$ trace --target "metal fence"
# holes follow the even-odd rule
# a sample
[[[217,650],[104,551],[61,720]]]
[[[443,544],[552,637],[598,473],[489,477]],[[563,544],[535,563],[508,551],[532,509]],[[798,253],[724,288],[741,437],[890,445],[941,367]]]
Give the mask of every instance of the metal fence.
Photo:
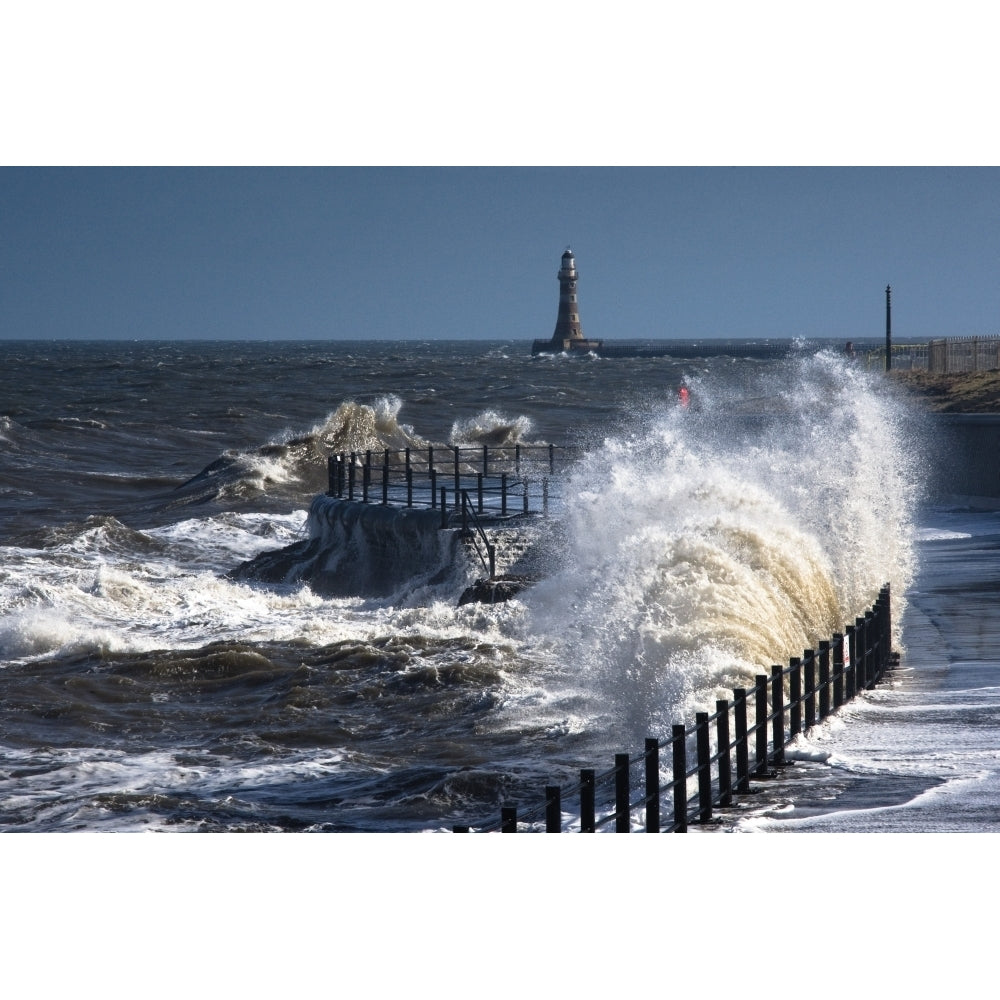
[[[985,371],[1000,369],[1000,335],[952,338],[942,338],[914,344],[893,344],[891,348],[891,369],[896,370],[921,370],[939,374]],[[866,366],[876,370],[885,370],[885,347],[866,352]]]

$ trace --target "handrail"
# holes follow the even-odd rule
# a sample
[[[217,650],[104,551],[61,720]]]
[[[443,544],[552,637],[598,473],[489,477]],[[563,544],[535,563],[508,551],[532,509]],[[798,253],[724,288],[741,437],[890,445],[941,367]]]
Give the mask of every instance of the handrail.
[[[453,447],[446,461],[442,459],[443,449],[427,448],[339,453],[328,455],[328,496],[366,503],[379,502],[384,505],[437,508],[440,485],[450,482],[456,495],[463,489],[476,492],[479,515],[485,514],[487,505],[491,516],[511,517],[519,513],[548,513],[553,481],[558,485],[557,464],[568,465],[580,451],[576,446],[518,445],[511,447]]]
[[[715,713],[698,712],[693,727],[675,723],[668,738],[647,737],[644,750],[636,754],[616,754],[614,767],[598,775],[593,769],[581,769],[581,782],[566,789],[546,785],[543,803],[518,817],[516,805],[502,805],[500,822],[474,826],[478,832],[517,832],[519,826],[533,829],[544,815],[546,832],[562,832],[561,806],[565,798],[580,798],[580,832],[593,832],[614,822],[616,832],[630,832],[633,815],[644,811],[646,832],[686,832],[689,823],[704,824],[715,822],[713,810],[729,808],[737,795],[751,792],[750,779],[767,780],[788,764],[783,753],[789,744],[865,690],[876,687],[899,658],[891,649],[891,592],[887,583],[870,609],[830,639],[790,660],[787,667],[772,666],[770,674],[757,674],[753,688],[733,689],[734,700],[718,699]],[[597,788],[613,783],[614,807],[598,818],[596,810]],[[645,770],[645,792],[633,800],[631,793],[631,769],[642,762]],[[660,784],[659,751],[671,747],[671,781]],[[664,794],[673,800],[673,820],[663,825],[659,807]],[[688,796],[688,781],[697,777],[697,793]],[[688,743],[694,741],[694,764],[688,766]],[[751,700],[754,706],[754,722],[750,726],[746,711]],[[456,824],[454,832],[469,832],[473,827]],[[716,736],[713,752],[711,730],[714,722]]]
[[[496,567],[495,546],[490,543],[469,498],[468,491],[462,489],[461,494],[462,528],[462,537],[471,539],[475,550],[488,574],[488,578],[492,580],[495,576]],[[487,555],[485,559],[480,549],[479,538],[481,539]],[[474,530],[469,532],[468,521],[470,514]]]

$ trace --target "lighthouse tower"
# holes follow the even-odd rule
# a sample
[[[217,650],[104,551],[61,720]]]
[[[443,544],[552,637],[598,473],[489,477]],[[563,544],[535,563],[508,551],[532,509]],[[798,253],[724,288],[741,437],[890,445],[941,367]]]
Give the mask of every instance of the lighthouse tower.
[[[534,341],[533,354],[545,351],[587,351],[598,350],[601,346],[601,341],[589,340],[585,338],[580,320],[577,286],[578,276],[574,254],[568,247],[562,255],[560,269],[557,276],[560,284],[559,304],[555,330],[550,341]]]
[[[575,259],[571,249],[567,248],[562,256],[560,269],[557,276],[559,281],[560,289],[558,313],[552,341],[564,341],[563,350],[570,349],[572,341],[580,341],[584,339],[580,321],[577,290],[577,273]]]

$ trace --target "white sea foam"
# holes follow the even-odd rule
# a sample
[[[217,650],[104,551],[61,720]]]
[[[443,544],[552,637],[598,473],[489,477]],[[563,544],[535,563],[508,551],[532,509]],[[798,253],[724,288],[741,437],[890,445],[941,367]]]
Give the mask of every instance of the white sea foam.
[[[901,404],[876,393],[866,377],[837,359],[820,355],[781,375],[763,371],[752,391],[755,399],[776,401],[764,410],[705,378],[690,381],[698,409],[662,408],[631,433],[611,437],[581,468],[568,488],[565,552],[560,569],[525,597],[533,629],[590,676],[593,689],[635,733],[687,719],[760,673],[839,631],[872,603],[883,583],[891,580],[899,600],[913,575],[913,513],[919,493],[919,470],[909,458],[900,432]],[[595,490],[594,471],[608,469],[606,480]]]

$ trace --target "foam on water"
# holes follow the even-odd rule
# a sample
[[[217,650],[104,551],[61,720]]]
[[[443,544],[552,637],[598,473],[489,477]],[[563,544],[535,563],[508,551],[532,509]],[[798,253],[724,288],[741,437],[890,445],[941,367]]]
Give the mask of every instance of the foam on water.
[[[920,470],[907,451],[903,423],[913,417],[899,400],[875,393],[873,381],[834,356],[824,355],[764,371],[737,394],[707,376],[690,380],[695,407],[661,406],[628,431],[606,438],[602,448],[582,463],[568,490],[565,545],[559,570],[524,596],[533,631],[544,637],[553,655],[578,665],[593,690],[635,738],[714,707],[715,697],[731,697],[731,689],[838,632],[871,604],[883,582],[892,581],[898,607],[913,574],[913,519],[919,494]]]

